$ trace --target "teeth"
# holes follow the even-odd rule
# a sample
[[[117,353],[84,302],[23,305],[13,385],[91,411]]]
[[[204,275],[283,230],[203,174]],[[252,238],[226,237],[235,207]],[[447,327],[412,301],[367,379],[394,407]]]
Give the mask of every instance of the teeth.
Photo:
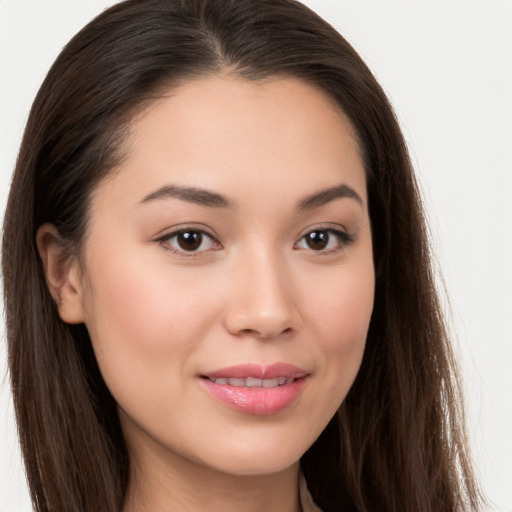
[[[232,386],[238,387],[242,387],[247,385],[246,383],[246,379],[240,378],[231,378],[227,380],[227,383]]]
[[[279,384],[279,379],[277,378],[273,379],[266,379],[262,381],[262,387],[266,388],[270,388],[277,387]]]
[[[244,384],[248,387],[262,387],[263,381],[264,380],[260,379],[250,377],[246,379],[246,384]]]
[[[217,384],[224,385],[228,384],[228,385],[236,387],[242,387],[255,388],[253,387],[273,388],[284,385],[290,383],[294,380],[293,378],[279,377],[272,379],[261,379],[250,377],[246,378],[219,378],[211,379],[209,380]]]

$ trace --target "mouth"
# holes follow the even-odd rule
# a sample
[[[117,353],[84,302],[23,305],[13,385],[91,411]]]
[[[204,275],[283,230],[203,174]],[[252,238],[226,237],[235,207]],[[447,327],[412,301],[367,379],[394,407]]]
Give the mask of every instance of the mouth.
[[[244,386],[248,384],[249,388],[252,384],[256,384],[261,387],[266,380],[272,388],[278,385],[283,385],[286,381],[304,377],[309,373],[307,371],[294,365],[287,363],[278,362],[268,365],[263,365],[251,363],[227,367],[206,373],[202,377],[212,380],[217,380],[226,379],[232,381],[232,386]]]
[[[258,388],[267,388],[265,389],[274,388],[289,384],[295,380],[294,378],[289,378],[281,376],[273,379],[261,379],[253,377],[241,378],[214,378],[204,377],[216,384],[233,386],[235,387]]]
[[[250,364],[231,367],[211,372],[200,376],[203,388],[216,400],[235,410],[248,414],[257,415],[272,415],[288,407],[298,399],[309,376],[309,372],[290,364],[282,363],[277,363],[267,366]]]

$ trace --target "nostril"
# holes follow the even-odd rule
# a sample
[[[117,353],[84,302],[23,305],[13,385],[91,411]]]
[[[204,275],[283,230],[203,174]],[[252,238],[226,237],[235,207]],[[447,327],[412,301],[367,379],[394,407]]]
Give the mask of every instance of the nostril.
[[[282,330],[281,331],[277,330],[274,332],[257,332],[258,337],[265,340],[272,339],[285,335],[287,335],[293,332],[293,328],[289,327]]]

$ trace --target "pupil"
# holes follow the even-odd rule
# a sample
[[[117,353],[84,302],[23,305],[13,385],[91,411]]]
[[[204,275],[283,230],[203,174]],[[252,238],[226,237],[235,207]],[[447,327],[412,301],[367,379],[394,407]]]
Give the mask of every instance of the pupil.
[[[188,251],[192,251],[198,249],[202,242],[202,237],[201,233],[195,232],[183,232],[178,235],[178,243],[180,247],[184,250]]]
[[[313,231],[307,235],[307,242],[309,247],[314,250],[320,250],[324,249],[327,245],[328,241],[328,235],[327,231]]]

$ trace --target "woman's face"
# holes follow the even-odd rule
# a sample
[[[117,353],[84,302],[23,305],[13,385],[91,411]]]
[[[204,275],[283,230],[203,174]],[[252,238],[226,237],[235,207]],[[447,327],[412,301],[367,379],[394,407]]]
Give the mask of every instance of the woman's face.
[[[120,419],[132,455],[139,460],[181,461],[236,475],[270,474],[292,466],[318,437],[347,394],[360,366],[373,304],[374,274],[365,175],[352,127],[345,117],[323,93],[295,79],[250,82],[229,78],[211,77],[187,83],[155,102],[134,120],[127,143],[127,158],[94,191],[79,289],[81,315],[87,326],[102,374],[119,407]]]

